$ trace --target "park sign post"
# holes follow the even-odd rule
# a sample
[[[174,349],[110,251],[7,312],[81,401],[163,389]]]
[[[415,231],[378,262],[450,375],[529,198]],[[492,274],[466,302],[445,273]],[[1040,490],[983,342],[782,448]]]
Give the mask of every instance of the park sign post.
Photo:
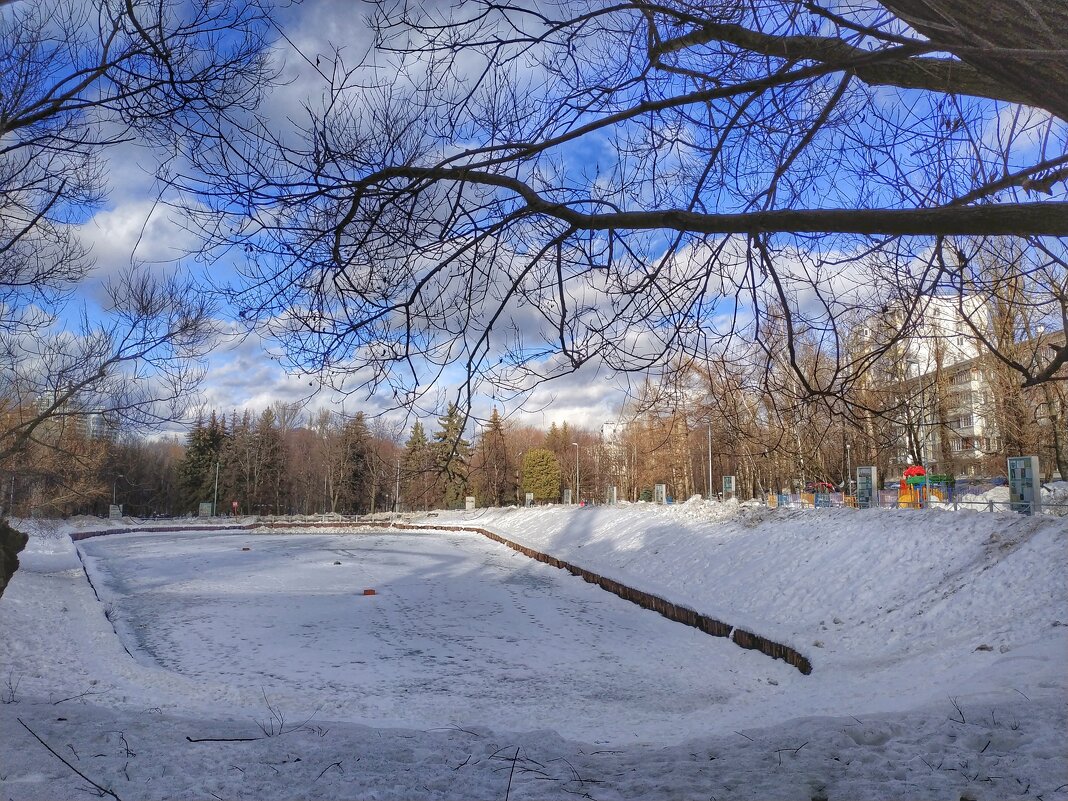
[[[1010,499],[1010,508],[1014,511],[1027,515],[1041,514],[1041,503],[1039,461],[1037,456],[1009,457],[1007,461]]]
[[[723,500],[727,500],[734,497],[735,493],[735,476],[731,475],[724,475],[722,478],[722,492]]]

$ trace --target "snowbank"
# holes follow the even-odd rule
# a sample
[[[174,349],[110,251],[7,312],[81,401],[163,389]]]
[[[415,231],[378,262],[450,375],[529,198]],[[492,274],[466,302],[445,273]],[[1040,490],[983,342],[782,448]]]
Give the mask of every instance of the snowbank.
[[[461,701],[443,718],[403,726],[352,715],[318,688],[334,681],[340,696],[347,670],[314,645],[291,667],[303,676],[285,696],[270,695],[288,723],[280,736],[264,737],[259,725],[274,721],[258,690],[286,678],[238,643],[243,630],[220,631],[216,658],[245,671],[240,680],[228,679],[206,659],[190,671],[161,667],[146,653],[128,655],[82,570],[78,546],[102,579],[110,572],[104,542],[75,546],[65,534],[102,528],[100,521],[35,525],[19,571],[0,603],[0,687],[12,703],[0,704],[0,791],[15,801],[97,792],[49,753],[22,727],[21,719],[95,781],[122,797],[405,798],[665,798],[1068,798],[1068,546],[1068,523],[1062,518],[932,510],[785,510],[696,500],[674,506],[552,507],[444,513],[421,523],[475,526],[790,645],[813,660],[811,676],[730,645],[707,662],[709,692],[720,712],[629,706],[606,724],[605,738],[570,738],[546,729],[526,732],[503,700],[499,720],[465,725],[471,710]],[[335,567],[307,561],[316,537],[290,538],[269,531],[203,536],[203,555],[226,551],[226,570],[183,575],[207,609],[224,597],[206,589],[212,581],[248,597],[274,587],[311,586]],[[200,638],[194,606],[172,620],[171,586],[179,551],[168,544],[176,535],[114,535],[136,547],[138,583],[159,587],[161,608],[146,619],[165,622],[175,637]],[[471,554],[485,552],[497,570],[513,571],[520,596],[536,608],[547,568],[490,543],[471,550],[461,535],[449,535],[434,558],[476,584],[481,578]],[[501,687],[565,686],[574,677],[556,672],[562,649],[598,664],[582,643],[561,644],[559,621],[551,647],[533,648],[529,671],[500,671]],[[404,695],[388,696],[388,682],[364,691],[372,707],[410,712],[429,707],[411,694],[460,687],[464,675],[426,668],[426,691],[407,683]],[[422,631],[420,606],[397,606],[397,650]],[[457,648],[469,634],[461,617],[487,615],[474,598],[449,600]],[[681,740],[662,735],[662,720],[677,713],[687,724]],[[311,617],[331,628],[330,606],[321,598]],[[514,636],[537,645],[546,634],[516,626]],[[269,642],[272,620],[248,615],[242,627],[263,626]],[[271,609],[296,618],[308,609],[294,603]],[[234,572],[252,554],[260,560],[257,570]],[[386,546],[385,558],[398,561],[400,550]],[[188,738],[241,739],[227,742],[191,742]],[[544,710],[551,716],[554,694],[547,691]]]

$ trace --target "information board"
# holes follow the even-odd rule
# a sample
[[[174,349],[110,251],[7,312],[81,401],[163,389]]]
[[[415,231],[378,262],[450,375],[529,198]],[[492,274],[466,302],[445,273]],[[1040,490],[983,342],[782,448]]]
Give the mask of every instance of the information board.
[[[1041,513],[1041,503],[1039,461],[1037,456],[1024,456],[1020,457],[1011,457],[1007,459],[1010,500],[1010,506],[1012,510],[1022,514],[1029,515]]]
[[[875,494],[878,488],[878,471],[876,466],[857,466],[856,471],[857,488],[856,493],[856,503],[858,508],[871,508],[877,504]]]
[[[724,501],[735,496],[735,476],[731,475],[724,475],[722,478],[722,493]]]

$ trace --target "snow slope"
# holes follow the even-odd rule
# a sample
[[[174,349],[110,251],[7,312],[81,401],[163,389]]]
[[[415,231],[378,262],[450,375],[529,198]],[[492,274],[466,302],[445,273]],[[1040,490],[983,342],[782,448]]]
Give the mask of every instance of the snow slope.
[[[694,501],[673,507],[548,508],[445,514],[423,522],[475,525],[789,645],[812,659],[812,675],[638,609],[558,570],[537,564],[477,535],[359,536],[264,533],[119,535],[79,543],[102,600],[97,599],[63,527],[35,531],[20,570],[0,602],[0,695],[0,752],[0,793],[6,798],[90,797],[100,792],[45,749],[19,719],[95,783],[123,798],[565,798],[575,794],[598,798],[1068,798],[1068,527],[1062,519],[930,510],[778,510]],[[375,627],[338,627],[353,602],[351,590],[368,582],[382,585]],[[305,625],[317,633],[309,649],[289,648]],[[187,739],[258,738],[239,742],[191,742]],[[349,566],[365,571],[336,584]],[[615,688],[597,698],[589,687]],[[445,657],[472,662],[444,667]]]

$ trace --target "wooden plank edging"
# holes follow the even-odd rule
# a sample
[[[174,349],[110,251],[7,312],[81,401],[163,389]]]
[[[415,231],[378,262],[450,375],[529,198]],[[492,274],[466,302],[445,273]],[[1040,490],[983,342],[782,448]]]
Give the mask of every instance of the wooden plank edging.
[[[795,667],[804,675],[812,674],[812,666],[809,659],[791,647],[778,643],[760,635],[734,626],[658,596],[626,585],[560,559],[512,541],[494,532],[477,527],[409,524],[391,524],[387,527],[420,530],[438,530],[477,533],[535,560],[569,572],[619,597],[662,615],[670,620],[694,627],[712,636],[726,637],[740,647],[758,651],[770,657],[782,660]]]

